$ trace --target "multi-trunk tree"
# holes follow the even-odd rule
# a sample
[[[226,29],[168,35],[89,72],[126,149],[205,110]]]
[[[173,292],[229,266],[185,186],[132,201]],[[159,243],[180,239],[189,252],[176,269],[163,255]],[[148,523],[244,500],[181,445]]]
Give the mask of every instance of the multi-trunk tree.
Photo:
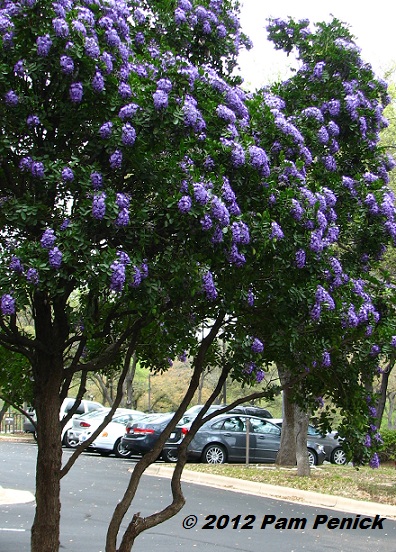
[[[212,401],[228,375],[245,385],[265,380],[265,367],[275,362],[288,372],[296,397],[305,407],[314,408],[326,395],[332,398],[359,431],[347,433],[358,461],[370,460],[369,438],[376,439],[366,402],[365,383],[371,381],[379,343],[372,342],[383,319],[371,270],[395,235],[393,198],[386,184],[392,161],[377,147],[387,89],[362,62],[347,30],[338,21],[309,31],[307,23],[274,21],[270,33],[277,47],[298,48],[304,65],[293,78],[275,87],[248,94],[232,74],[240,46],[250,46],[238,23],[238,3],[230,0],[89,1],[75,0],[10,2],[0,2],[0,114],[1,261],[0,268],[0,344],[28,360],[38,424],[36,514],[32,530],[32,552],[53,552],[59,548],[60,478],[70,470],[71,461],[61,469],[59,407],[77,373],[82,377],[78,397],[83,395],[87,374],[123,366],[125,375],[134,354],[141,364],[162,372],[175,357],[191,356],[190,386],[173,420],[175,425],[194,394],[205,366],[222,364],[223,370]],[[118,534],[146,465],[155,460],[172,426],[168,427],[155,449],[137,464],[130,484],[110,523],[106,552],[129,551],[138,533],[176,513],[184,503],[179,480],[186,454],[182,449],[172,485],[174,500],[164,511],[144,519],[134,515],[119,545]],[[35,321],[32,330],[26,331],[23,320],[27,314]]]

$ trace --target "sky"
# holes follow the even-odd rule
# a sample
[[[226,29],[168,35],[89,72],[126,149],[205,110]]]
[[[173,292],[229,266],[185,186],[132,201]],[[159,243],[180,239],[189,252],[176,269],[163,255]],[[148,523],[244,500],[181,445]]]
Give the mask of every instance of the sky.
[[[254,48],[249,52],[244,52],[240,56],[241,73],[247,83],[255,88],[279,77],[285,78],[290,62],[285,53],[276,51],[268,40],[265,28],[269,17],[285,18],[289,16],[298,19],[308,19],[313,23],[320,21],[330,21],[333,16],[348,24],[350,31],[356,38],[355,42],[361,48],[364,61],[370,63],[379,77],[383,77],[387,69],[396,63],[396,40],[395,36],[396,16],[396,4],[387,0],[377,0],[373,2],[362,2],[362,0],[334,0],[330,2],[321,0],[240,0],[242,5],[241,14],[242,30],[253,40]]]

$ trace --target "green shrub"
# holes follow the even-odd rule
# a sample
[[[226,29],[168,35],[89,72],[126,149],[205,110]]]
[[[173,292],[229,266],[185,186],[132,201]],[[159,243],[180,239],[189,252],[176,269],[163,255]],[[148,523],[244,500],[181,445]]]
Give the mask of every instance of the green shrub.
[[[396,461],[396,430],[390,430],[386,429],[381,431],[381,436],[383,440],[383,444],[379,452],[380,461],[383,462]]]

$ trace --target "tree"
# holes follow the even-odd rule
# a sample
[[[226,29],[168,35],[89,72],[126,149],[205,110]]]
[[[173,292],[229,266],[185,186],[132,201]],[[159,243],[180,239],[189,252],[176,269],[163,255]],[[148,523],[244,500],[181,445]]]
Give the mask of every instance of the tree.
[[[206,409],[219,395],[228,376],[248,389],[251,384],[262,383],[262,389],[245,395],[250,399],[277,394],[280,385],[267,387],[264,372],[275,362],[283,365],[291,374],[296,395],[304,405],[316,405],[320,393],[336,397],[353,429],[358,461],[365,462],[372,454],[363,445],[370,419],[362,380],[371,380],[371,342],[365,334],[367,322],[377,322],[377,312],[360,279],[367,261],[375,262],[382,243],[390,242],[394,230],[388,212],[392,202],[384,182],[391,163],[376,148],[375,134],[382,123],[382,104],[386,99],[386,87],[361,67],[360,57],[350,49],[347,31],[337,22],[313,34],[313,46],[305,39],[306,23],[290,24],[294,35],[281,23],[277,44],[290,49],[295,41],[306,54],[306,71],[275,89],[246,94],[232,74],[240,46],[250,44],[238,26],[238,3],[230,0],[108,2],[39,0],[20,4],[1,2],[1,90],[0,179],[2,206],[0,285],[1,295],[0,343],[13,354],[23,355],[29,362],[38,426],[36,513],[32,531],[32,552],[53,552],[59,548],[60,478],[68,473],[80,450],[61,468],[60,428],[58,409],[75,375],[81,375],[77,398],[81,400],[89,372],[110,373],[122,367],[113,411],[119,403],[132,356],[154,372],[165,371],[174,358],[191,356],[190,383],[174,417],[151,452],[136,465],[125,495],[117,506],[109,526],[106,552],[128,552],[139,533],[175,514],[185,504],[179,480],[186,458],[186,448],[207,412],[202,410],[181,448],[172,483],[172,504],[144,520],[136,513],[117,545],[121,526],[145,468],[157,458],[169,434],[190,403],[206,367],[223,367]],[[340,78],[334,80],[334,99],[320,75],[326,72],[317,58],[325,56],[356,74],[352,90],[362,103],[349,102]],[[328,118],[342,104],[338,129],[345,133],[339,169],[333,171],[336,126]],[[310,110],[305,104],[323,97],[329,143],[324,140],[317,107]],[[363,122],[353,119],[353,109],[367,111],[367,132],[372,142],[358,144]],[[359,325],[339,324],[339,318],[349,321],[349,303],[367,314]],[[21,319],[29,314],[35,323],[33,336],[25,331]],[[379,215],[367,201],[369,193],[375,194]],[[340,242],[335,216],[345,221]],[[332,371],[319,370],[331,353]],[[366,104],[357,91],[361,85],[367,95]],[[324,36],[330,53],[319,49]],[[346,268],[337,273],[340,258]]]

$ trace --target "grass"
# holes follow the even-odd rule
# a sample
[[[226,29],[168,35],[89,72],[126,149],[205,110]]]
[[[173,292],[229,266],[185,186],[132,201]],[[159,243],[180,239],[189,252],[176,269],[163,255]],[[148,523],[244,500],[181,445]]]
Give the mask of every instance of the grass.
[[[200,464],[187,464],[186,469],[264,483],[294,488],[349,498],[357,500],[377,502],[384,504],[396,505],[396,470],[394,465],[382,466],[378,469],[374,470],[368,467],[362,467],[357,469],[352,466],[336,466],[328,463],[312,469],[310,477],[297,477],[296,470],[265,465],[218,465],[212,466]]]

